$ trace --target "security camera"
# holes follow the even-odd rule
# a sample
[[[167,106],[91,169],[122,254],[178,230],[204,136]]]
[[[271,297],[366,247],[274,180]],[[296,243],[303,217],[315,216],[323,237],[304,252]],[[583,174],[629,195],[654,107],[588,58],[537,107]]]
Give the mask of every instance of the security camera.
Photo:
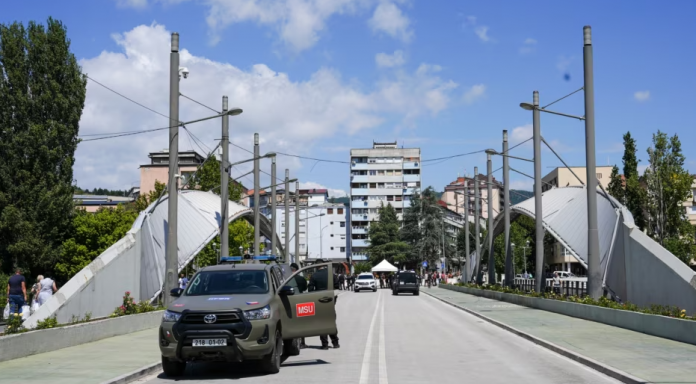
[[[186,79],[188,77],[189,73],[189,71],[187,67],[180,67],[179,70],[180,74]]]

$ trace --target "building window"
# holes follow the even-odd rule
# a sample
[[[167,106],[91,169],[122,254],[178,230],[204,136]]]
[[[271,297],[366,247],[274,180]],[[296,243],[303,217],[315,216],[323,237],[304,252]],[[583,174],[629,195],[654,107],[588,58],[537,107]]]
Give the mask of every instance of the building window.
[[[340,252],[345,253],[346,249],[345,251],[345,247],[340,247]]]
[[[596,176],[598,179],[602,179],[602,174],[601,173],[597,173]]]
[[[330,247],[331,250],[334,250],[334,247]]]
[[[388,195],[387,197],[387,201],[389,202],[394,201],[394,196],[392,195]]]
[[[377,186],[376,183],[370,183],[369,186],[370,189],[374,189],[378,187]]]
[[[370,170],[369,173],[370,176],[375,176],[376,174],[376,170]]]
[[[340,221],[340,227],[345,227],[346,223],[342,221],[341,223]]]
[[[345,213],[344,212],[343,208],[338,208],[337,210],[337,214],[341,215]]]
[[[328,208],[327,210],[327,214],[333,214],[333,208]]]
[[[330,221],[330,225],[333,225],[334,224],[333,220],[331,223]]]

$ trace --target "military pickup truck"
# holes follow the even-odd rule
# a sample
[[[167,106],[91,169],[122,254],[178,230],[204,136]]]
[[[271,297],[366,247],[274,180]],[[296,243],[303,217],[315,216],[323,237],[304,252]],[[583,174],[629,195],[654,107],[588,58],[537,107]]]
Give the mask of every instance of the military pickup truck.
[[[164,312],[159,332],[159,340],[163,370],[166,376],[179,376],[185,373],[187,361],[259,362],[262,370],[267,373],[278,373],[282,362],[290,356],[300,355],[299,338],[310,337],[336,333],[336,319],[333,277],[330,264],[317,264],[303,268],[293,274],[287,273],[280,264],[230,264],[206,267],[197,272],[184,290],[174,289],[169,293],[176,298]],[[310,274],[323,277],[320,284],[305,282]]]

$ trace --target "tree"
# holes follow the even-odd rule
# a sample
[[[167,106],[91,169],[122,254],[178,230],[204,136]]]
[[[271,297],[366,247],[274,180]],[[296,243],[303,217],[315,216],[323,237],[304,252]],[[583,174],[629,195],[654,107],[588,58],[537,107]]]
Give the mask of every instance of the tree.
[[[135,211],[125,209],[122,204],[113,209],[104,207],[99,209],[96,213],[90,213],[83,209],[77,209],[72,223],[74,236],[64,242],[60,248],[60,257],[55,266],[55,272],[58,278],[67,281],[73,276],[89,264],[104,251],[123,237],[131,228],[138,215]]]
[[[653,135],[653,146],[648,151],[650,167],[646,169],[644,177],[647,185],[646,209],[648,216],[647,228],[648,234],[676,256],[686,263],[696,254],[696,246],[694,246],[694,228],[690,225],[684,208],[682,204],[690,195],[693,178],[684,167],[685,158],[681,150],[681,144],[677,134],[670,138],[663,132],[659,131]]]
[[[389,203],[385,206],[382,204],[378,211],[379,219],[371,224],[368,231],[369,239],[369,244],[367,250],[371,263],[374,265],[385,259],[391,263],[397,261],[401,262],[406,261],[410,250],[409,245],[399,239],[399,223],[395,209]]]
[[[624,192],[623,182],[619,173],[618,175],[619,169],[615,164],[612,168],[612,172],[610,178],[610,182],[608,185],[607,192],[613,197],[619,201],[620,203],[625,205],[624,198],[625,193]]]
[[[220,163],[215,157],[210,155],[203,164],[192,177],[188,187],[198,189],[205,191],[212,191],[220,196],[221,167]],[[235,181],[230,176],[228,186],[229,196],[229,200],[234,201],[239,201],[242,197],[242,189],[241,184]]]
[[[239,249],[240,245],[245,250],[253,246],[254,232],[253,227],[244,219],[239,219],[229,223],[229,250],[230,256],[243,256]],[[219,254],[214,245],[215,243],[219,248],[220,240],[219,234],[201,250],[195,259],[195,264],[200,267],[203,267],[217,264]]]
[[[403,215],[403,224],[400,231],[399,236],[401,240],[409,245],[411,250],[406,261],[412,263],[417,263],[420,261],[419,250],[419,245],[421,238],[420,220],[421,214],[421,199],[420,194],[416,193],[411,197],[410,206],[405,209]]]
[[[421,236],[418,249],[422,260],[428,261],[428,265],[437,265],[437,260],[441,254],[442,233],[444,229],[442,218],[442,211],[438,203],[438,198],[432,187],[428,187],[422,192],[421,225]]]
[[[30,274],[51,273],[60,257],[60,245],[68,238],[74,211],[72,196],[74,154],[79,141],[77,136],[86,93],[86,78],[82,73],[75,57],[70,51],[70,44],[65,26],[59,21],[49,18],[45,26],[31,21],[26,28],[20,23],[0,26],[0,131],[0,254],[2,258],[2,268],[7,271],[16,266],[27,268]]]
[[[145,210],[148,206],[154,202],[161,196],[166,193],[166,184],[159,182],[157,179],[155,182],[154,190],[146,194],[141,194],[135,202],[135,207],[138,212]]]
[[[629,131],[623,137],[624,142],[623,169],[625,181],[624,193],[622,202],[631,213],[637,226],[642,230],[645,226],[645,221],[643,213],[644,202],[646,197],[644,188],[640,184],[638,171],[637,167],[640,160],[637,159],[636,151],[637,151],[635,138],[634,140]]]

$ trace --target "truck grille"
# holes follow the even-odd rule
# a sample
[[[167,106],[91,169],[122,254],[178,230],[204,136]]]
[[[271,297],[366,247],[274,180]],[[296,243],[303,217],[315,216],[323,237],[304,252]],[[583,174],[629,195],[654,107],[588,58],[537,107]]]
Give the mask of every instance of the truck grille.
[[[226,324],[242,322],[242,321],[238,314],[234,313],[195,313],[193,314],[186,314],[182,320],[183,323],[190,324],[206,324],[204,321],[204,317],[207,315],[212,314],[216,315],[217,319],[216,318],[215,324]]]

